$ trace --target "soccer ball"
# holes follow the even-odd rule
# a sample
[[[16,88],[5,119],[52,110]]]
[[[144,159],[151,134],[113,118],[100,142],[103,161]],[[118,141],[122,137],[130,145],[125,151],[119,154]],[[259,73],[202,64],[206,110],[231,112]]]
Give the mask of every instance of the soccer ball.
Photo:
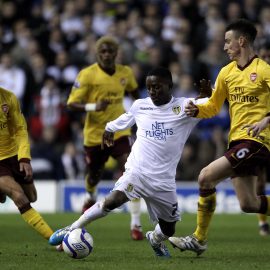
[[[63,245],[64,252],[69,256],[76,259],[79,259],[87,257],[92,251],[93,247],[93,239],[91,235],[85,229],[77,228],[79,229],[74,229],[67,233],[64,238],[62,243]]]

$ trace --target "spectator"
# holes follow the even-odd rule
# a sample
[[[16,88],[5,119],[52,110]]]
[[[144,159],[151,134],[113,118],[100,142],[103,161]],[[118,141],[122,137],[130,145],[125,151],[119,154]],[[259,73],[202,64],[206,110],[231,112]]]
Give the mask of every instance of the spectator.
[[[34,177],[36,176],[40,179],[54,179],[58,181],[65,178],[64,169],[61,160],[61,153],[63,149],[56,148],[55,146],[57,139],[57,131],[52,127],[47,127],[42,130],[42,134],[38,141],[33,141],[32,146],[31,153],[32,153]]]
[[[5,53],[1,55],[0,70],[0,86],[4,88],[13,92],[19,100],[21,102],[21,106],[23,105],[22,102],[25,92],[26,80],[25,71],[14,63],[12,57],[9,53]]]
[[[83,169],[84,167],[84,163],[82,154],[79,153],[74,143],[70,141],[65,144],[64,152],[63,153],[61,157],[65,175],[65,179],[70,180],[83,179],[84,175]]]

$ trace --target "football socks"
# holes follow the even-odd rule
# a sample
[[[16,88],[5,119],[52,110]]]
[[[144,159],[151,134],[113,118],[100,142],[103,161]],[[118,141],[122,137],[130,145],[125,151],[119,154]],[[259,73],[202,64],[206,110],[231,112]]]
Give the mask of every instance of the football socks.
[[[31,208],[25,212],[21,214],[23,219],[35,230],[42,236],[46,239],[49,239],[50,237],[53,233],[53,231],[45,221],[42,217],[34,208]]]
[[[131,216],[131,229],[132,229],[136,226],[141,226],[140,217],[140,213],[141,213],[140,209],[141,204],[140,199],[136,199],[129,202],[129,209]]]
[[[197,215],[197,227],[195,232],[194,233],[195,237],[201,242],[206,240],[209,227],[211,220],[215,210],[216,204],[216,193],[214,193],[206,197],[199,197]]]

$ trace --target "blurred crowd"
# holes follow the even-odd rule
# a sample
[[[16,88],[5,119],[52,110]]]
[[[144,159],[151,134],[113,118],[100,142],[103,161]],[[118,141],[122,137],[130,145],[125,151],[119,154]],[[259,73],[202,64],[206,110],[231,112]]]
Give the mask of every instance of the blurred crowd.
[[[175,96],[195,97],[198,93],[196,86],[201,78],[211,79],[212,85],[221,67],[228,63],[228,59],[223,50],[225,28],[228,23],[238,18],[246,18],[256,23],[258,31],[257,48],[270,41],[270,0],[238,0],[231,1],[209,0],[50,0],[0,0],[0,86],[13,91],[20,100],[23,112],[27,120],[31,139],[34,175],[36,179],[83,179],[84,169],[82,131],[84,114],[67,111],[65,104],[75,78],[80,69],[95,62],[95,42],[100,36],[111,35],[119,41],[120,47],[117,61],[132,67],[139,84],[140,97],[147,95],[144,83],[145,76],[150,69],[160,65],[168,67],[173,75]],[[226,145],[229,122],[226,104],[220,114],[212,119],[202,120],[192,134],[186,145],[177,173],[177,180],[195,180],[201,168],[217,157],[223,154]],[[109,160],[103,179],[115,179],[119,173],[113,160]],[[127,109],[131,104],[127,97],[125,104]]]

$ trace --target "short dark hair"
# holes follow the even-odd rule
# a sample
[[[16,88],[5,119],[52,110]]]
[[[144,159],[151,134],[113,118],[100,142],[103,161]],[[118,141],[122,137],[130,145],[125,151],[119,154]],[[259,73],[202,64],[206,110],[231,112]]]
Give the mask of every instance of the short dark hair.
[[[147,76],[157,76],[162,78],[168,81],[171,86],[172,86],[173,82],[172,79],[172,75],[169,69],[168,69],[164,67],[157,67],[148,72]]]
[[[239,19],[229,24],[226,28],[226,32],[231,30],[237,32],[237,33],[239,36],[241,35],[245,36],[250,43],[253,43],[255,40],[257,33],[256,27],[255,26],[252,22],[245,19]]]

